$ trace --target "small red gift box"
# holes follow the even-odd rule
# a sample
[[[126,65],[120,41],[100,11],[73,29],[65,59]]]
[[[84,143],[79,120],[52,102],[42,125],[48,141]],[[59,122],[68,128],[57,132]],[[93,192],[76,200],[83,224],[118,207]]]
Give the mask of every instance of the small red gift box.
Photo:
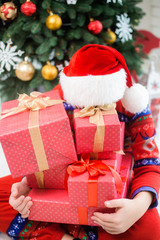
[[[75,206],[71,205],[67,192],[65,190],[45,189],[32,189],[29,195],[33,201],[33,205],[30,210],[29,220],[50,222],[54,222],[71,224],[90,225],[96,225],[91,219],[91,215],[92,217],[94,212],[100,212],[105,213],[113,211],[113,209],[102,208],[90,207]],[[127,154],[123,157],[122,164],[122,168],[121,175],[123,178],[122,191],[118,198],[125,198],[127,193],[129,176],[130,176],[131,160],[131,155]],[[81,191],[78,193],[81,194]]]
[[[117,113],[116,113],[114,109],[113,110],[113,111],[106,113],[108,111],[103,111],[99,110],[95,115],[89,117],[81,115],[81,111],[79,110],[74,110],[74,122],[75,138],[77,154],[84,153],[100,152],[111,151],[119,151],[120,149],[120,124]]]
[[[68,179],[68,192],[69,198],[71,205],[75,206],[88,207],[105,207],[104,202],[107,200],[115,199],[121,191],[122,187],[122,181],[119,174],[116,170],[117,166],[117,160],[105,160],[99,161],[101,160],[92,161],[92,160],[87,162],[83,161],[81,167],[80,164],[70,165],[69,168],[72,169],[68,171],[70,175]],[[84,171],[85,163],[86,165],[86,171]],[[100,172],[102,169],[102,173]],[[93,173],[92,175],[92,171],[94,171]]]
[[[22,176],[28,174],[54,168],[55,166],[67,164],[71,163],[77,160],[73,137],[72,134],[68,117],[66,113],[62,102],[54,105],[57,100],[59,103],[60,97],[58,91],[51,91],[37,96],[35,92],[33,92],[30,97],[26,95],[20,95],[19,103],[18,105],[18,100],[10,101],[2,104],[2,112],[13,111],[18,111],[17,108],[24,111],[4,118],[0,120],[0,138],[5,155],[12,175],[14,177]],[[42,105],[42,109],[38,110],[37,109],[41,108]],[[28,110],[30,109],[35,111]]]
[[[32,188],[46,188],[61,189],[65,189],[65,179],[67,167],[66,165],[62,165],[62,166],[55,167],[52,169],[47,170],[43,171],[28,175],[26,175],[28,186]]]

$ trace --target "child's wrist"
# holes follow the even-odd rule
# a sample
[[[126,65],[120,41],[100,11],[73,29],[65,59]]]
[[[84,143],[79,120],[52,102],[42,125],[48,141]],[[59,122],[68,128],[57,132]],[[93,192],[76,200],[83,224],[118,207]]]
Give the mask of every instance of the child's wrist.
[[[146,209],[147,210],[151,204],[153,200],[153,194],[150,192],[146,191],[142,191],[140,192],[135,196],[133,200],[134,200],[137,206],[142,206],[142,209]]]

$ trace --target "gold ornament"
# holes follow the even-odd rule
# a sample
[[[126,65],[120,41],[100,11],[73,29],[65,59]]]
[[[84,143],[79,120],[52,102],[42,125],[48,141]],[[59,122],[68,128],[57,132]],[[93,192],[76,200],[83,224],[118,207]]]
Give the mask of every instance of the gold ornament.
[[[41,71],[42,77],[46,80],[53,80],[57,77],[58,73],[58,71],[56,67],[52,65],[51,65],[49,61],[46,62],[48,63],[44,66],[43,67]]]
[[[54,15],[52,11],[48,12],[51,14],[47,17],[46,22],[46,24],[47,28],[54,31],[54,30],[58,30],[62,25],[62,21],[61,17],[55,14]]]
[[[28,62],[28,57],[25,57],[25,60],[19,63],[15,71],[15,73],[18,79],[22,80],[23,81],[30,81],[33,77],[35,73],[35,69],[33,65],[31,64],[33,63]]]
[[[108,29],[106,32],[104,39],[107,44],[113,44],[116,40],[116,34],[112,31],[110,30],[112,29]]]
[[[13,2],[7,2],[3,4],[0,8],[0,16],[2,20],[7,21],[13,20],[17,15],[17,8]]]

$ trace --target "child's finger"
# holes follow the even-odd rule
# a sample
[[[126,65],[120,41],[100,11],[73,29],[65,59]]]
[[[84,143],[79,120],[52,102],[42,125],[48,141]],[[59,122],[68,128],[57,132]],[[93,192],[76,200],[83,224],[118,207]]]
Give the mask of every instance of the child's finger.
[[[100,226],[105,227],[112,227],[113,225],[113,223],[112,222],[108,222],[101,220],[101,219],[94,216],[92,216],[91,219],[95,222],[99,224]]]
[[[18,211],[22,214],[25,215],[33,204],[32,200],[31,202],[30,200],[21,211]]]
[[[111,222],[111,223],[115,221],[114,214],[106,214],[98,212],[94,212],[94,216],[92,218],[96,217],[97,218],[104,222]]]
[[[17,206],[16,210],[21,213],[21,212],[25,207],[27,204],[31,199],[31,198],[27,196],[27,197],[24,198],[23,202],[19,205]]]
[[[25,198],[25,196],[23,196],[23,195],[16,199],[16,198],[11,195],[9,199],[9,203],[16,211],[17,209],[17,207],[22,203]]]
[[[29,210],[25,213],[27,214],[21,214],[22,219],[23,218],[27,218],[29,216],[30,212],[30,210]]]
[[[19,184],[20,183],[14,183],[11,188],[11,195],[15,197],[18,195],[18,190],[19,186],[18,188]]]
[[[124,203],[125,199],[113,199],[115,200],[106,201],[105,204],[106,207],[111,208],[124,207]]]

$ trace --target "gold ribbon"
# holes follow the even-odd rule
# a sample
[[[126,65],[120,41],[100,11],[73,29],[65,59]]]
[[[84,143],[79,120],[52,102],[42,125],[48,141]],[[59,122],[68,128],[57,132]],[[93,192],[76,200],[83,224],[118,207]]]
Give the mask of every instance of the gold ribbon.
[[[94,140],[93,152],[103,152],[104,139],[105,135],[105,127],[104,122],[103,115],[114,114],[116,114],[117,113],[115,109],[116,107],[116,103],[111,103],[113,104],[107,104],[103,106],[99,106],[95,107],[93,106],[89,106],[84,108],[78,112],[76,112],[74,116],[83,118],[84,117],[89,117],[89,122],[96,125],[97,127],[95,135]]]
[[[35,172],[35,175],[37,182],[39,188],[44,188],[44,175],[43,171],[39,171],[41,172]]]
[[[60,99],[56,100],[50,99],[50,97],[46,96],[42,96],[40,92],[31,92],[30,97],[26,94],[20,94],[18,99],[19,103],[17,107],[6,110],[1,113],[4,114],[1,118],[5,118],[19,113],[28,110],[30,110],[29,115],[29,122],[28,126],[31,139],[33,147],[37,162],[39,170],[39,171],[43,171],[44,170],[49,169],[47,158],[45,151],[41,134],[39,127],[39,110],[51,106],[64,102]],[[39,177],[38,184],[42,187],[43,187],[42,178],[43,177],[42,173],[40,174],[37,173],[36,178],[38,179]]]
[[[1,119],[5,118],[9,116],[14,115],[27,110],[36,111],[43,109],[47,107],[51,106],[64,102],[64,101],[60,99],[56,100],[50,99],[50,97],[46,96],[42,96],[42,93],[35,91],[30,93],[30,96],[24,93],[25,94],[20,94],[18,100],[19,103],[18,106],[10,109],[5,110],[1,112]]]

